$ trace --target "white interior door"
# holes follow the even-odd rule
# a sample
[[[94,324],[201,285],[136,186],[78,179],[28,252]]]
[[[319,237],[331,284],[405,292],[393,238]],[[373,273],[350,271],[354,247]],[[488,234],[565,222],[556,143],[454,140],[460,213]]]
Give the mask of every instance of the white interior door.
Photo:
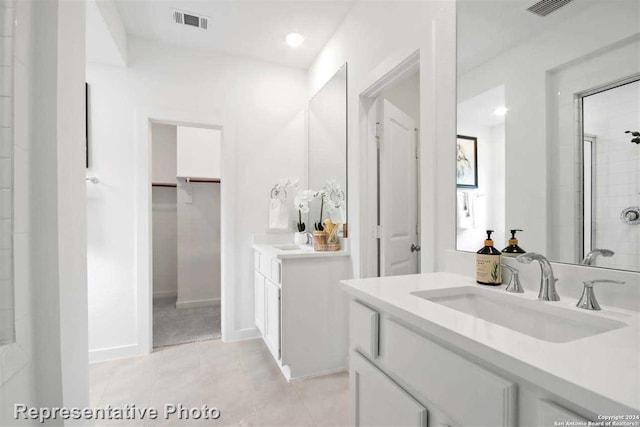
[[[390,276],[418,273],[418,251],[417,178],[417,141],[414,120],[405,113],[385,99],[378,99],[378,122],[383,128],[378,128],[379,158],[379,201],[380,223],[380,276]]]

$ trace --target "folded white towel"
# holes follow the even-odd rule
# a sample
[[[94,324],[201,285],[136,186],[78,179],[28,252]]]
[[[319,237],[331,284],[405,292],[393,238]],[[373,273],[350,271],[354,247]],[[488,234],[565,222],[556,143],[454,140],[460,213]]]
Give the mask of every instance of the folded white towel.
[[[289,212],[283,200],[278,198],[272,198],[270,202],[269,217],[269,228],[275,230],[285,230],[289,228]]]

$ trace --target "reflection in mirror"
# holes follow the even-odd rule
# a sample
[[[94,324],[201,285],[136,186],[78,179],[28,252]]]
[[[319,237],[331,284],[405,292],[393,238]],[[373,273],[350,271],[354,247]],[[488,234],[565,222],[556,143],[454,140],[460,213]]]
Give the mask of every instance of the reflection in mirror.
[[[310,205],[308,230],[313,231],[315,224],[321,223],[321,219],[329,218],[335,223],[347,223],[347,201],[346,197],[347,183],[347,64],[344,64],[336,73],[309,102],[308,180],[309,188],[316,191],[325,189],[327,194],[324,205],[321,198],[315,199]]]
[[[543,16],[527,9],[536,1],[458,0],[457,5],[458,74],[457,78],[458,124],[457,250],[475,251],[481,247],[485,229],[494,229],[497,249],[507,247],[508,229],[522,229],[519,244],[526,251],[544,253],[551,261],[640,271],[640,94],[640,3],[636,0],[589,0],[571,1]],[[469,176],[461,175],[461,162],[469,161],[477,154],[477,180],[469,187]],[[476,138],[476,153],[472,152],[461,136]]]

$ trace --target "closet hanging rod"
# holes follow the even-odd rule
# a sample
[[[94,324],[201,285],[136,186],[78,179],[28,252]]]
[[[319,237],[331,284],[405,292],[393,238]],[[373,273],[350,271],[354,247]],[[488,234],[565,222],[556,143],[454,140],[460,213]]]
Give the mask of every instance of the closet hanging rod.
[[[221,179],[211,178],[200,178],[188,177],[184,177],[185,181],[188,183],[216,183],[221,183]]]
[[[152,183],[152,187],[177,187],[177,184],[175,183]]]

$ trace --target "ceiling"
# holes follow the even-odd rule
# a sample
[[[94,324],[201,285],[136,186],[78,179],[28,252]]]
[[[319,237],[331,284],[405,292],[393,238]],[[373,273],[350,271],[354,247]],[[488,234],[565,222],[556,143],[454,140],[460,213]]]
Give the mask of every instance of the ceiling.
[[[548,29],[559,25],[566,20],[597,4],[600,0],[575,0],[544,17],[539,16],[530,12],[526,9],[539,1],[537,0],[458,0],[457,5],[457,42],[458,74],[461,75],[496,56],[541,33]]]
[[[264,1],[144,0],[115,0],[129,35],[184,48],[215,51],[262,60],[304,69],[308,68],[353,6],[354,0],[330,1],[319,0],[309,1]],[[208,31],[174,23],[172,19],[173,9],[209,17]],[[285,43],[285,36],[291,32],[298,32],[306,38],[302,47],[292,48]]]

